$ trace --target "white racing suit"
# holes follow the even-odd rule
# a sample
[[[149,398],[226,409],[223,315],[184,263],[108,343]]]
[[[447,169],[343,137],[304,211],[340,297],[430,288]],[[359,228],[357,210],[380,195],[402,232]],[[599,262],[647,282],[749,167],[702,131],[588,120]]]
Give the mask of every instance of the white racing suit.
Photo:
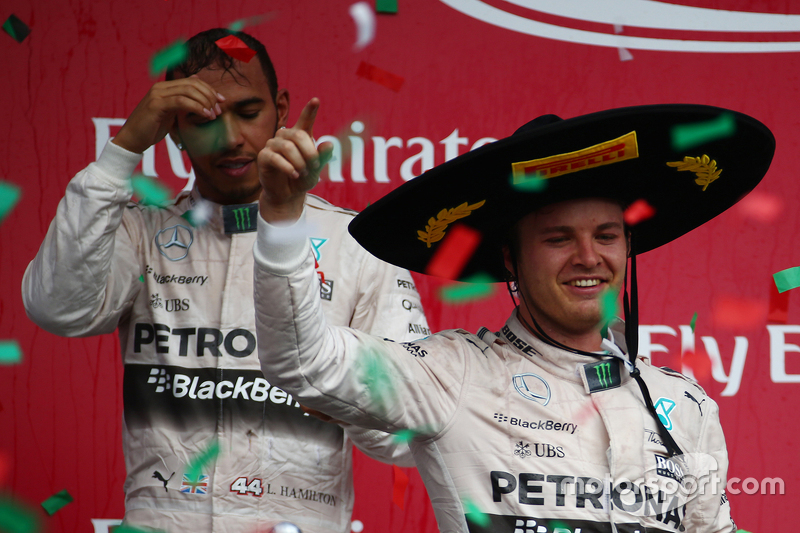
[[[393,437],[377,431],[340,427],[303,414],[297,398],[264,379],[257,360],[253,302],[253,251],[257,204],[227,208],[211,203],[207,225],[193,227],[186,212],[201,202],[196,192],[184,193],[165,209],[145,208],[129,202],[132,192],[129,178],[141,157],[109,143],[101,157],[71,180],[41,248],[22,280],[24,301],[29,317],[44,329],[63,336],[86,336],[119,331],[124,368],[124,410],[123,439],[127,473],[125,485],[126,523],[169,531],[250,533],[280,519],[295,522],[305,533],[349,532],[353,502],[351,437],[369,455],[413,467],[407,447],[393,445]],[[307,204],[310,240],[319,265],[315,270],[316,295],[330,323],[350,326],[385,337],[408,340],[430,334],[410,273],[377,260],[361,248],[345,230],[353,214],[310,195]],[[205,464],[194,479],[187,474],[187,466],[211,445],[217,438],[221,449],[216,460]],[[271,301],[266,304],[278,307],[284,303]]]
[[[255,280],[256,323],[258,338],[272,340],[258,345],[264,375],[306,403],[344,421],[389,432],[414,431],[411,448],[443,533],[460,532],[527,533],[684,531],[697,532],[735,532],[725,491],[728,460],[716,404],[692,381],[678,373],[654,367],[641,357],[638,364],[660,417],[685,455],[670,458],[638,387],[621,358],[626,358],[621,321],[610,336],[613,355],[595,358],[573,354],[545,344],[528,332],[513,314],[497,335],[483,328],[476,336],[463,330],[446,331],[412,343],[390,343],[352,329],[331,326],[321,311],[308,244],[301,241],[274,243],[275,235],[286,231],[259,220]],[[281,308],[266,302],[286,302]]]

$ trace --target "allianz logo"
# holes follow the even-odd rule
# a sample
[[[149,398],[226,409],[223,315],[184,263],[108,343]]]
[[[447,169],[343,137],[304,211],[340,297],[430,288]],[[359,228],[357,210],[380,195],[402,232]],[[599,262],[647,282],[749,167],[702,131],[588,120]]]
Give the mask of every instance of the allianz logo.
[[[245,377],[239,376],[235,382],[227,380],[216,381],[210,380],[200,381],[199,377],[176,373],[169,376],[165,369],[152,368],[147,383],[154,384],[156,393],[171,392],[175,398],[186,398],[201,400],[228,399],[234,400],[239,399],[260,402],[268,401],[274,404],[284,404],[291,407],[299,408],[300,404],[293,399],[292,395],[277,387],[272,386],[265,378],[257,377],[251,381],[245,381]]]

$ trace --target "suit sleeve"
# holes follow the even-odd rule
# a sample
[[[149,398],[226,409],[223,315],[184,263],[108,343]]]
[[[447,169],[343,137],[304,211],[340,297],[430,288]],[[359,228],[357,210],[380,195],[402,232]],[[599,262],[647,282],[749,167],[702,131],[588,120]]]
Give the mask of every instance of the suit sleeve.
[[[393,433],[409,428],[422,437],[435,435],[454,416],[469,361],[455,336],[437,335],[417,344],[426,356],[417,356],[404,345],[374,337],[355,329],[328,326],[321,307],[313,257],[307,239],[290,239],[274,236],[277,229],[259,218],[259,232],[254,251],[255,261],[254,275],[256,326],[261,367],[266,378],[294,395],[303,404],[352,425]]]
[[[707,533],[735,533],[737,529],[731,514],[731,508],[725,490],[727,483],[728,459],[724,435],[719,419],[718,405],[709,398],[710,407],[704,417],[698,444],[696,462],[708,464],[707,468],[702,468],[702,474],[698,480],[698,496],[688,502],[684,525],[687,531]]]
[[[420,298],[410,272],[380,260],[363,250],[353,239],[348,237],[351,245],[358,248],[363,257],[357,285],[358,297],[351,322],[350,327],[363,331],[375,336],[392,339],[401,342],[412,341],[429,335],[430,333]],[[393,435],[375,430],[367,430],[353,426],[346,426],[345,431],[357,447],[368,456],[379,461],[406,467],[414,467],[415,463],[409,447],[406,443],[398,443]]]
[[[415,461],[407,443],[397,441],[395,435],[378,430],[362,428],[346,424],[343,428],[352,442],[367,456],[378,461],[389,464],[394,464],[401,467],[416,467]]]
[[[98,160],[76,175],[69,184],[37,255],[26,269],[22,284],[23,301],[29,318],[45,330],[63,336],[84,336],[112,332],[139,290],[140,268],[135,249],[138,238],[136,225],[123,223],[125,207],[132,195],[129,177],[142,157],[109,142]]]

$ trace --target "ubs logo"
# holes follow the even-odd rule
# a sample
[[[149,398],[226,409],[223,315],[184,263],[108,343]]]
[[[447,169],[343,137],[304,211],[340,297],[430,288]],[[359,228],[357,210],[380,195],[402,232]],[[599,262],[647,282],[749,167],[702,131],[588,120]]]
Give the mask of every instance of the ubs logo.
[[[154,241],[160,253],[170,261],[179,261],[187,256],[189,249],[193,242],[193,233],[191,229],[181,224],[177,224],[161,230],[156,234]]]
[[[538,375],[529,373],[513,375],[512,383],[519,394],[525,399],[539,403],[544,406],[548,405],[551,398],[551,391],[548,383]]]

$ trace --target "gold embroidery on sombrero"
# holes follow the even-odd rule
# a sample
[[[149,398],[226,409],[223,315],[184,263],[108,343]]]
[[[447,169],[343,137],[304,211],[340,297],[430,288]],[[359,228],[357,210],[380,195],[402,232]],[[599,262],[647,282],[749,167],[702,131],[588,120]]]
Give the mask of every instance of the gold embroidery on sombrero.
[[[445,208],[440,211],[435,218],[431,217],[428,221],[424,231],[418,230],[418,239],[425,243],[429,249],[431,244],[439,241],[444,238],[448,225],[457,220],[468,216],[475,210],[481,207],[485,203],[485,199],[481,201],[470,205],[466,202],[454,208],[449,209]]]
[[[693,171],[696,175],[695,183],[702,186],[704,192],[708,186],[720,176],[722,169],[717,169],[717,164],[715,160],[711,160],[706,154],[701,157],[697,157],[685,156],[683,161],[671,162],[665,163],[669,166],[676,167],[678,171]]]

